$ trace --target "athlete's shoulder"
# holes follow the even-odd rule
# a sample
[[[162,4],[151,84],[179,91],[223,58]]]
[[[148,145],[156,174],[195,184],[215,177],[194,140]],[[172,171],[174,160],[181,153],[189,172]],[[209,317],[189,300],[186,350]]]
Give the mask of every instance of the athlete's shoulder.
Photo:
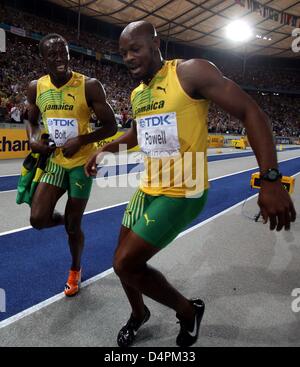
[[[47,74],[42,76],[36,80],[37,83],[46,82],[48,82],[50,78],[49,74]]]
[[[211,61],[203,59],[178,59],[177,61],[177,65],[180,66],[188,68],[189,67],[201,67],[206,68],[211,67],[215,67],[215,66]]]
[[[178,68],[189,70],[192,69],[202,70],[209,71],[207,70],[217,69],[215,65],[211,62],[207,60],[198,58],[193,58],[195,59],[178,59],[177,62]]]
[[[84,78],[85,86],[89,88],[99,88],[99,86],[102,90],[103,88],[102,84],[99,79],[94,78],[90,78],[89,76],[84,75]]]
[[[143,84],[142,83],[137,86],[132,90],[132,94],[136,94],[138,92],[143,90]]]
[[[98,100],[106,100],[106,93],[102,84],[98,79],[85,76],[85,90],[86,98],[89,106],[93,101]]]
[[[211,62],[207,60],[203,59],[190,59],[188,60],[181,60],[177,67],[177,74],[180,80],[185,82],[188,85],[194,86],[201,87],[214,83],[216,81],[220,80],[223,76],[219,69]]]
[[[51,75],[47,74],[45,75],[44,75],[39,78],[38,79],[31,82],[34,86],[36,90],[39,89],[39,90],[44,89],[42,90],[49,88],[49,84],[51,80],[50,81],[50,76]]]
[[[99,83],[101,84],[99,80],[95,78],[90,77],[85,75],[83,75],[84,77],[85,83],[92,84],[99,84]]]
[[[141,92],[144,88],[144,86],[142,82],[134,88],[131,93],[132,96],[139,92],[140,90]]]
[[[70,86],[74,87],[78,87],[84,84],[85,79],[85,75],[82,74],[73,70],[72,71],[72,76],[70,82]]]
[[[75,78],[84,78],[87,77],[83,74],[79,72],[72,70],[72,77]]]
[[[38,82],[38,80],[33,80],[28,83],[28,88],[33,89],[35,88],[36,89]]]
[[[29,82],[27,90],[27,101],[31,104],[35,103],[36,96],[37,92],[37,86],[38,80],[33,80]]]

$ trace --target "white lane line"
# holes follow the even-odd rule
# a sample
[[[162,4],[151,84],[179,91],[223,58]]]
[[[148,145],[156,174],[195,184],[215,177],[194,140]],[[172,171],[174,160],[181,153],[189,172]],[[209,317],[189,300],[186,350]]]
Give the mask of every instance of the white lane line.
[[[20,320],[25,317],[30,315],[64,298],[64,293],[62,292],[44,301],[21,312],[7,319],[0,322],[0,329],[10,325]],[[243,204],[245,200],[243,200],[238,203],[206,220],[186,230],[178,235],[175,240],[182,237],[203,226],[211,222],[217,218],[229,212],[234,209]],[[99,280],[113,273],[114,271],[112,267],[103,272],[98,274],[95,276],[87,280],[82,283],[82,288],[94,283]],[[250,200],[258,196],[258,192],[256,194],[246,199]],[[295,177],[300,174],[299,172],[292,176]]]
[[[0,233],[0,237],[3,236],[10,234],[19,232],[27,230],[33,227],[31,226],[27,226],[25,227],[21,227],[13,230],[7,231]]]
[[[20,175],[20,173],[16,174],[4,175],[0,175],[0,178],[11,177],[21,176]]]
[[[227,155],[231,155],[233,156],[238,154],[242,154],[253,153],[253,156],[249,156],[245,157],[242,156],[237,158],[250,158],[254,156],[255,157],[253,150],[246,150],[245,152],[239,151],[230,151],[222,153],[216,154],[217,153],[212,154],[208,153],[207,157],[213,157]],[[288,149],[280,151],[277,150],[277,153],[293,152],[294,151],[300,150],[300,146],[299,148],[293,149]],[[15,177],[20,176],[20,173],[16,173],[14,174],[4,175],[0,175],[0,178],[11,177]],[[142,161],[140,162],[132,161],[134,162],[130,162],[127,164],[136,164],[143,163]],[[225,148],[220,148],[221,149],[227,149]],[[218,149],[218,148],[214,148],[214,149]]]
[[[84,215],[91,214],[97,212],[103,211],[104,210],[109,209],[127,204],[129,202],[127,201],[125,202],[123,202],[112,205],[97,209],[88,211],[85,212]],[[23,227],[16,229],[0,233],[0,237],[6,235],[18,232],[27,230],[33,228],[32,226],[25,226],[27,227]]]
[[[246,199],[247,201],[253,199],[259,195],[259,193],[257,193],[236,204],[229,208],[225,209],[225,210],[202,222],[184,231],[177,236],[175,240],[193,231],[198,228],[199,228],[217,218],[223,215],[239,206],[245,202]],[[293,175],[292,177],[296,177],[296,176],[300,175],[300,170],[299,172]]]
[[[40,310],[45,307],[50,305],[64,298],[64,293],[62,292],[44,301],[21,312],[7,319],[0,322],[0,329],[10,325],[20,320],[25,317],[30,315]],[[244,202],[244,200],[240,202],[218,214],[200,223],[181,233],[177,238],[181,237],[200,227],[210,222],[221,215],[226,213],[240,205]],[[95,283],[98,280],[105,277],[113,272],[113,268],[111,268],[82,283],[82,287]],[[256,193],[253,197],[257,195]]]
[[[226,153],[226,152],[219,154],[208,154],[208,157],[213,156],[211,157],[217,156],[221,156],[229,154],[233,155],[236,154],[243,154],[248,153],[253,151],[248,150],[250,151],[244,152],[232,152]],[[19,173],[4,175],[0,175],[0,178],[13,177],[21,176],[20,175],[20,171]],[[134,161],[132,162],[128,162],[128,164],[138,164],[143,163],[143,161],[137,162],[138,161]],[[118,164],[117,166],[119,166]]]
[[[65,298],[64,292],[62,292],[42,302],[23,311],[7,319],[0,322],[0,329],[1,329],[18,321],[54,303]],[[113,268],[111,268],[89,279],[81,284],[81,288],[83,288],[103,278],[112,273],[113,273]]]
[[[235,175],[249,171],[256,169],[258,169],[258,166],[255,167],[251,168],[233,173],[232,173],[214,178],[208,180],[210,182]],[[109,206],[94,210],[85,212],[84,215],[97,212],[115,207],[124,205],[128,203],[130,201],[125,201],[127,202],[118,203],[111,206]],[[25,226],[27,227],[23,227],[16,229],[0,233],[0,237],[5,235],[7,234],[11,234],[17,232],[18,232],[32,228],[31,226]],[[290,158],[285,160],[279,161],[279,163],[288,161],[290,160],[300,158],[298,157],[293,157],[295,158]],[[136,174],[136,172],[135,172],[131,174]],[[298,173],[294,175],[294,176],[298,175]],[[114,177],[118,177],[116,176],[111,176]],[[104,179],[102,178],[97,178],[100,179]]]
[[[228,174],[221,176],[220,176],[216,178],[209,179],[209,182],[212,181],[221,179],[227,177],[233,176],[233,175],[242,173],[256,169],[260,170],[259,169],[259,167],[257,166],[255,167],[254,167],[243,170],[233,173]],[[295,159],[297,159],[300,157],[292,157],[294,158],[290,158],[283,160],[277,162],[280,163],[281,163]],[[212,161],[211,163],[213,163]]]
[[[224,175],[214,178],[210,178],[208,181],[210,182],[235,175],[249,171],[256,169],[260,169],[258,168],[260,167],[256,166],[254,167],[239,171]],[[126,176],[129,174],[134,174],[141,173],[141,171],[139,172],[132,172],[134,173],[129,172],[128,174],[124,174],[116,176],[110,176],[106,178],[101,177],[96,179],[97,180],[103,180],[116,177]],[[278,161],[278,163],[281,163],[295,159],[297,159],[300,157],[292,157],[294,158],[283,159],[285,160]],[[215,163],[213,162],[207,162],[210,163]],[[220,161],[215,161],[218,162]]]
[[[144,171],[138,171],[136,172],[130,172],[126,174],[117,175],[105,177],[99,177],[94,180],[96,182],[99,180],[109,180],[110,178],[112,179],[116,177],[120,177],[136,174],[140,174]],[[254,167],[240,171],[225,175],[214,178],[209,179],[209,181],[217,180],[223,178],[231,176],[237,174],[249,171],[255,169],[259,169],[259,167],[257,166],[255,167]],[[295,159],[297,159],[300,157],[292,157],[294,158],[283,159],[285,160],[278,161],[278,163],[280,163]],[[14,189],[16,190],[0,191],[0,194],[5,193],[15,192],[18,190]],[[216,161],[212,162],[208,162],[209,164],[217,162],[219,162],[220,161]]]
[[[242,200],[242,201],[236,204],[229,208],[225,209],[225,210],[202,222],[184,231],[177,236],[175,240],[199,228],[217,218],[236,208],[242,204],[243,204],[245,200]],[[247,198],[247,200],[250,200],[258,196],[258,193],[257,193],[252,196]]]
[[[127,204],[128,204],[129,201],[127,201],[119,203],[109,206],[98,209],[93,210],[85,212],[84,215],[89,214],[90,214],[104,210],[109,209],[120,206]]]

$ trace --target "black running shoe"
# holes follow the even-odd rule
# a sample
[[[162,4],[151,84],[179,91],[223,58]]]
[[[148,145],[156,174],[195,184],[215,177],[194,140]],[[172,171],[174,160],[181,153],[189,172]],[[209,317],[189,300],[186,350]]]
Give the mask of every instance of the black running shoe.
[[[201,320],[202,320],[205,308],[205,305],[203,301],[199,299],[195,300],[190,300],[193,305],[196,313],[195,318],[193,330],[189,330],[186,322],[182,320],[179,321],[180,325],[180,331],[176,339],[176,344],[181,347],[186,347],[190,346],[195,343],[198,337],[200,326]]]
[[[134,341],[138,330],[142,325],[148,321],[150,317],[150,313],[149,309],[145,306],[145,316],[143,320],[141,322],[136,320],[132,314],[131,315],[126,325],[122,327],[118,334],[117,341],[119,347],[129,347]]]

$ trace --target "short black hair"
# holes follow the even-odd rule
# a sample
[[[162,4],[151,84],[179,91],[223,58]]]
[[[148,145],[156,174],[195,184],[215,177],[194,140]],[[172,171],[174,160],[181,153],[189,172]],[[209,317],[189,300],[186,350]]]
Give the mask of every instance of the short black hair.
[[[56,33],[50,33],[42,38],[39,43],[39,52],[41,56],[44,56],[43,51],[44,46],[45,42],[46,42],[51,39],[56,38],[62,40],[67,46],[68,44],[65,38],[62,36]]]

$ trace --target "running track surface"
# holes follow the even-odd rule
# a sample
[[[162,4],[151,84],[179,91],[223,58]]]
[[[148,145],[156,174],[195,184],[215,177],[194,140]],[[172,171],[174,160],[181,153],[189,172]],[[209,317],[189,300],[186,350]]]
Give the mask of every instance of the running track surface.
[[[67,244],[67,238],[63,226],[46,230],[38,231],[31,228],[17,232],[0,236],[0,287],[6,291],[6,313],[0,313],[0,321],[12,316],[57,294],[62,292],[70,261],[70,256]],[[112,267],[113,252],[116,246],[120,226],[125,205],[119,205],[114,207],[85,215],[83,221],[83,229],[86,235],[86,244],[83,259],[83,280],[86,280]],[[254,195],[257,191],[250,188],[250,176],[256,169],[209,181],[211,185],[207,204],[204,211],[200,215],[190,226],[191,227]],[[280,168],[284,175],[290,176],[300,172],[300,158],[294,158],[280,164]]]

